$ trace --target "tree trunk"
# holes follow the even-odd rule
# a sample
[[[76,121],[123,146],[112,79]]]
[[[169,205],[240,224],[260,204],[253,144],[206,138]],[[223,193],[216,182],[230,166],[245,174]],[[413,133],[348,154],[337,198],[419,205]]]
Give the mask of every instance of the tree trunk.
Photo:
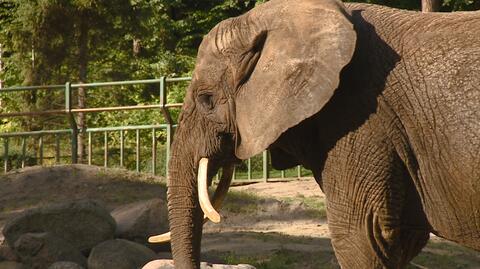
[[[39,85],[40,81],[38,72],[35,68],[35,58],[34,56],[35,52],[34,47],[32,44],[31,56],[29,66],[26,70],[23,82],[22,84],[25,86],[32,86]],[[22,111],[35,111],[37,102],[37,90],[31,90],[22,92],[22,96],[23,100],[22,105]],[[35,131],[43,129],[43,126],[40,125],[37,117],[29,116],[21,119],[21,124],[24,130],[31,131]]]
[[[78,45],[79,47],[78,61],[79,65],[79,83],[85,83],[87,79],[88,52],[88,28],[87,19],[85,15],[80,17]],[[85,151],[86,147],[85,142],[86,127],[87,129],[85,113],[78,113],[77,118],[77,123],[79,131],[78,136],[78,159],[79,163],[84,163],[85,159]],[[83,86],[78,89],[78,108],[86,108],[86,90]]]
[[[422,12],[437,12],[440,10],[441,4],[441,0],[422,0]]]

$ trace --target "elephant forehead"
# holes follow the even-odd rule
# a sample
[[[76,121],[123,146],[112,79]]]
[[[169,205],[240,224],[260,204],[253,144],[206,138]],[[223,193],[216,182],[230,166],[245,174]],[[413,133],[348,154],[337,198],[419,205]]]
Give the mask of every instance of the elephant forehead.
[[[218,85],[221,81],[225,79],[225,73],[227,66],[220,61],[213,59],[203,59],[197,62],[193,76],[193,80],[198,86],[203,87],[212,88]]]
[[[224,74],[226,69],[227,69],[226,60],[223,56],[219,54],[217,49],[215,45],[215,37],[213,33],[209,33],[204,39],[200,45],[196,61],[195,69],[193,75],[194,81],[200,81],[203,83],[207,83],[214,84],[208,86],[214,86],[223,79]]]

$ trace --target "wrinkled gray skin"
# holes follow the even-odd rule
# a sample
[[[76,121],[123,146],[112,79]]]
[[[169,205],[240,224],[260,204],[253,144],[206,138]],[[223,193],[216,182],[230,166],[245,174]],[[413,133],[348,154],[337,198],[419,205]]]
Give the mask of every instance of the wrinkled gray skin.
[[[282,169],[301,164],[313,171],[315,178],[326,195],[328,222],[336,255],[342,268],[403,268],[426,244],[430,232],[480,251],[480,13],[428,14],[409,12],[372,5],[356,4],[343,5],[332,0],[306,0],[291,2],[284,0],[271,0],[242,16],[221,22],[205,38],[200,47],[192,82],[188,90],[174,142],[169,175],[168,199],[173,255],[177,269],[199,268],[203,213],[198,204],[196,174],[200,157],[210,157],[210,177],[222,166],[228,166],[269,148],[274,168]]]

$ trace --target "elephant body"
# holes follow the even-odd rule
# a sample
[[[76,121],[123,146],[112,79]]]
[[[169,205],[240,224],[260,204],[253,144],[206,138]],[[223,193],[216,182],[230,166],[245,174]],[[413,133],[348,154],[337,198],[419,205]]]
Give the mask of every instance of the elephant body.
[[[268,147],[274,168],[285,169],[300,164],[311,170],[326,196],[328,223],[336,256],[342,268],[403,268],[419,253],[428,240],[430,232],[480,251],[480,12],[444,14],[424,14],[365,4],[343,4],[330,0],[302,0],[298,6],[305,5],[305,9],[291,8],[285,0],[273,0],[244,15],[222,23],[211,31],[200,47],[192,83],[188,91],[174,143],[169,179],[169,207],[174,259],[179,268],[198,268],[202,215],[196,197],[195,164],[201,156],[212,158],[210,177],[221,167],[249,157]],[[297,12],[311,16],[319,24],[290,23],[289,19],[296,19]],[[297,24],[300,28],[297,39],[275,31],[279,29],[293,30]],[[290,61],[275,63],[289,53],[294,54]],[[294,49],[287,43],[275,48],[284,39],[298,47]],[[322,48],[330,43],[334,49],[324,52]],[[274,17],[273,21],[258,19],[270,16]],[[303,62],[300,55],[308,55]]]
[[[362,4],[348,4],[357,33],[357,47],[351,63],[343,70],[340,87],[327,105],[310,119],[284,133],[271,151],[273,164],[280,170],[302,163],[312,170],[326,196],[328,221],[332,236],[332,242],[341,265],[346,268],[395,268],[405,266],[425,245],[430,232],[480,251],[480,75],[480,13],[456,14],[424,14],[413,12],[403,12],[379,6]]]

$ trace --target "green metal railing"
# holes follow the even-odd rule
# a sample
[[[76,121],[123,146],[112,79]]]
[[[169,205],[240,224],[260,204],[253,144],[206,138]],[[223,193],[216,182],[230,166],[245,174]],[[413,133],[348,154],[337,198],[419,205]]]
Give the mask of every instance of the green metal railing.
[[[125,155],[125,151],[124,136],[126,131],[134,131],[136,136],[136,143],[135,148],[136,156],[135,161],[136,165],[135,170],[140,173],[140,130],[151,130],[152,134],[151,155],[152,167],[151,174],[157,174],[157,147],[156,132],[164,129],[170,138],[171,128],[168,124],[162,124],[160,125],[121,126],[119,127],[93,128],[87,128],[86,133],[88,137],[88,141],[87,146],[88,150],[87,161],[89,165],[92,165],[93,155],[93,144],[92,138],[93,134],[98,133],[103,134],[104,138],[103,148],[104,152],[103,157],[103,166],[108,167],[110,155],[109,152],[108,133],[118,132],[120,136],[120,146],[119,167],[124,167]],[[3,152],[2,157],[4,164],[3,172],[8,172],[9,168],[9,140],[17,137],[21,138],[21,167],[25,167],[25,162],[27,155],[26,149],[27,139],[30,137],[38,137],[39,141],[38,152],[39,152],[38,163],[43,165],[44,159],[44,155],[43,138],[48,135],[53,135],[55,138],[55,145],[54,149],[55,155],[55,164],[60,164],[61,155],[60,136],[66,134],[70,135],[72,132],[71,128],[63,130],[52,130],[44,131],[22,132],[0,134],[0,136],[3,140]],[[170,152],[170,143],[166,142],[166,151]],[[169,168],[165,165],[165,170]],[[169,162],[165,160],[165,164]]]
[[[164,175],[168,174],[168,159],[170,155],[170,146],[172,141],[175,125],[172,119],[169,109],[182,107],[182,103],[167,103],[167,83],[190,81],[189,77],[177,78],[167,78],[163,77],[159,79],[73,84],[68,82],[63,85],[31,86],[6,88],[0,89],[0,95],[13,92],[39,90],[63,90],[65,97],[65,109],[37,111],[0,113],[0,117],[18,117],[57,114],[65,114],[70,124],[71,129],[7,133],[0,134],[0,139],[3,139],[3,171],[8,172],[11,168],[10,141],[14,139],[21,139],[21,152],[19,158],[21,168],[28,166],[27,159],[27,140],[37,137],[37,153],[35,157],[36,164],[44,165],[44,150],[45,144],[44,138],[54,137],[54,161],[49,163],[57,164],[61,163],[62,158],[69,157],[69,163],[78,163],[78,134],[83,131],[78,129],[75,120],[74,113],[90,113],[110,111],[121,111],[143,109],[161,109],[166,123],[157,125],[124,126],[96,128],[89,128],[83,130],[88,138],[87,149],[87,163],[90,165],[94,164],[94,137],[103,134],[103,167],[111,166],[126,167],[125,159],[126,155],[125,134],[133,132],[135,136],[134,159],[134,170],[140,173],[142,158],[141,132],[149,131],[151,135],[150,152],[150,173],[158,175],[159,162],[163,167]],[[159,104],[124,106],[87,108],[74,108],[72,104],[72,89],[113,86],[136,85],[139,84],[159,84]],[[272,178],[267,150],[262,155],[262,170],[260,176],[252,170],[252,158],[245,161],[243,174],[238,167],[234,174],[235,180],[259,181],[267,181]],[[159,154],[157,136],[158,132],[165,132],[166,136],[164,160],[158,160]],[[118,135],[118,162],[112,166],[112,155],[113,145],[108,138],[114,134]],[[69,137],[69,156],[62,152],[62,139]],[[302,168],[298,166],[292,178],[302,178]],[[276,172],[275,178],[289,178],[285,171]]]

